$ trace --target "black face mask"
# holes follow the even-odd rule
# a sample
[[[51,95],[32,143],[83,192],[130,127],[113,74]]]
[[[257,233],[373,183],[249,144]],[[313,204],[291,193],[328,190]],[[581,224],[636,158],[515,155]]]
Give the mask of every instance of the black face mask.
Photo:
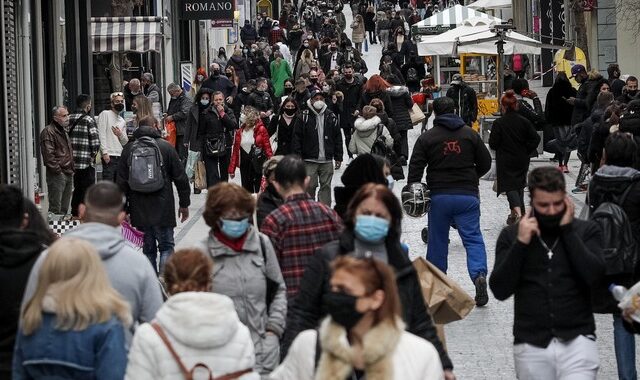
[[[115,104],[113,107],[116,111],[121,112],[124,110],[124,104],[118,103],[120,104]]]
[[[558,228],[561,220],[564,215],[565,210],[563,210],[557,214],[549,215],[543,215],[539,213],[535,213],[536,218],[539,226],[541,230],[553,230]]]
[[[318,78],[310,78],[310,82],[314,84],[316,84],[318,82]]]
[[[226,73],[226,75],[228,78],[232,78],[233,77],[233,73]]]
[[[220,74],[220,70],[213,70],[213,76],[219,76]]]
[[[349,331],[352,328],[363,318],[364,314],[357,311],[356,308],[357,297],[341,292],[330,292],[323,297],[323,301],[326,308],[333,321],[342,326]]]
[[[634,91],[628,90],[627,93],[630,97],[633,97],[637,95],[638,91],[639,90],[632,90]]]
[[[350,80],[353,78],[353,74],[345,74],[344,77],[345,79]]]
[[[288,116],[292,116],[295,115],[296,111],[296,109],[289,109],[285,108],[284,110],[284,114]]]
[[[292,87],[285,87],[284,89],[284,93],[287,94],[287,95],[292,93],[293,89]]]
[[[334,52],[338,49],[336,47],[332,47],[329,49],[333,52]]]

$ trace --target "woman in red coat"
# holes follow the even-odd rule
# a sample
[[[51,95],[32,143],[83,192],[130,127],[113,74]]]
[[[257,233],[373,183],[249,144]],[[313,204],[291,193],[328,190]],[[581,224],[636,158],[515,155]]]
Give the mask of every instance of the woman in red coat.
[[[267,129],[261,121],[259,113],[255,108],[246,106],[242,112],[245,120],[241,127],[236,131],[230,165],[228,170],[230,178],[234,178],[235,174],[236,168],[240,167],[241,182],[243,187],[248,191],[252,193],[258,193],[260,189],[260,184],[262,176],[262,165],[267,159],[271,158],[273,154]]]

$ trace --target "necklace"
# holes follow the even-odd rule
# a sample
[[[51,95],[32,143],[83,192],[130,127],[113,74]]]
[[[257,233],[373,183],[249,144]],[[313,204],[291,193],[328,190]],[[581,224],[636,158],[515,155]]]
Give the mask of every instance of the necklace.
[[[542,238],[538,235],[537,236],[537,237],[542,246],[547,250],[547,254],[549,258],[549,260],[551,260],[554,254],[553,251],[557,245],[559,241],[560,237],[557,237],[551,248],[549,248]]]

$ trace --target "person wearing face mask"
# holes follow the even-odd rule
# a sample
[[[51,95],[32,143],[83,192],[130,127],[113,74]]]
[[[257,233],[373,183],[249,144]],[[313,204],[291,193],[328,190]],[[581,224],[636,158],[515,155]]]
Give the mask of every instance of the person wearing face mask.
[[[354,123],[357,116],[358,103],[363,90],[364,80],[359,76],[354,76],[354,67],[350,64],[345,64],[342,69],[343,76],[336,83],[336,90],[341,92],[344,94],[344,98],[342,106],[342,111],[340,115],[340,125],[344,134],[345,144],[348,148],[351,137]],[[350,151],[347,151],[349,159],[353,156]]]
[[[200,66],[197,70],[195,78],[193,80],[192,86],[190,92],[189,91],[190,98],[194,99],[196,95],[201,87],[203,82],[207,79],[207,76],[205,68],[201,67]]]
[[[231,103],[237,92],[237,88],[232,81],[222,74],[221,66],[217,63],[213,63],[210,67],[211,72],[211,76],[202,83],[202,88],[208,88],[214,91],[218,91],[222,92],[229,103]]]
[[[329,51],[322,56],[320,61],[323,72],[327,73],[332,70],[337,68],[343,59],[343,53],[338,50],[337,41],[333,40],[329,46]]]
[[[258,33],[256,29],[252,24],[250,20],[245,20],[244,25],[241,29],[240,33],[240,37],[241,41],[244,46],[249,46],[256,42],[258,38]]]
[[[256,89],[250,95],[248,104],[257,110],[264,125],[269,125],[269,121],[273,113],[275,107],[273,99],[269,91],[269,87],[267,79],[263,77],[261,77],[256,80]]]
[[[46,168],[46,179],[48,191],[49,205],[48,213],[56,215],[66,215],[68,210],[72,194],[73,177],[75,170],[72,145],[66,130],[69,126],[69,112],[65,106],[55,106],[52,111],[52,122],[44,128],[40,135],[41,150],[43,162]]]
[[[175,122],[177,135],[176,138],[176,149],[181,160],[186,163],[187,154],[188,138],[186,134],[187,130],[187,121],[192,102],[183,89],[175,83],[171,83],[166,87],[171,97],[167,110],[165,121],[168,122]]]
[[[123,90],[125,99],[125,110],[131,110],[133,99],[137,96],[143,94],[141,89],[141,85],[140,80],[136,78],[133,78],[125,85]]]
[[[277,258],[270,240],[260,232],[250,222],[255,206],[255,201],[252,195],[240,186],[230,183],[220,183],[209,190],[203,217],[210,230],[207,238],[202,242],[201,249],[213,258],[215,266],[212,277],[212,291],[232,298],[241,323],[248,327],[255,349],[256,364],[255,369],[265,379],[279,363],[279,340],[284,331],[287,306],[286,288]]]
[[[621,95],[616,98],[616,100],[622,103],[627,104],[636,98],[638,91],[638,79],[634,76],[629,76],[626,81],[624,88]]]
[[[100,147],[102,166],[102,179],[106,180],[115,181],[115,176],[121,154],[124,146],[129,140],[127,133],[125,120],[119,115],[125,108],[123,93],[119,92],[111,93],[111,108],[100,112],[97,122],[100,142]]]
[[[294,99],[289,97],[283,101],[278,117],[272,118],[268,128],[269,134],[273,138],[274,134],[277,142],[277,148],[274,155],[287,155],[292,153],[292,140],[294,124],[295,119],[298,113],[298,107]]]
[[[202,87],[194,99],[194,102],[189,111],[187,121],[187,137],[189,145],[188,149],[195,152],[200,152],[200,159],[204,161],[203,151],[205,138],[207,131],[211,130],[210,126],[213,124],[213,112],[211,109],[213,89]],[[201,190],[194,188],[194,194],[200,194]]]
[[[431,342],[439,353],[441,363],[446,372],[447,379],[453,379],[452,363],[439,339],[421,294],[421,290],[418,276],[401,244],[401,231],[402,209],[399,201],[386,185],[370,183],[363,186],[352,198],[344,218],[345,230],[337,240],[327,244],[312,257],[304,271],[298,296],[291,304],[287,316],[287,325],[281,349],[286,353],[289,348],[294,338],[302,331],[316,327],[329,310],[323,305],[323,299],[331,293],[330,274],[330,264],[335,258],[350,256],[358,258],[372,257],[390,265],[396,273],[395,281],[400,295],[402,315],[406,324],[407,331]],[[344,312],[344,310],[335,310],[335,312]]]
[[[241,49],[236,49],[233,53],[227,64],[226,71],[227,73],[230,69],[234,70],[234,75],[235,79],[229,78],[228,74],[227,76],[230,80],[231,79],[238,88],[242,88],[246,82],[249,78],[249,69],[248,65],[247,60],[243,55]]]
[[[308,192],[315,199],[316,191],[319,185],[318,200],[326,205],[331,206],[331,181],[333,177],[333,171],[339,169],[342,163],[343,151],[341,131],[337,117],[328,107],[325,101],[325,94],[316,90],[311,94],[311,98],[307,102],[307,109],[302,112],[301,116],[296,119],[296,124],[294,128],[293,145],[293,153],[302,157],[305,162],[307,173],[311,178]],[[333,162],[335,159],[335,167]]]
[[[575,205],[565,192],[566,185],[564,175],[553,167],[540,167],[531,171],[528,178],[528,186],[531,199],[531,208],[519,223],[506,227],[499,236],[496,246],[496,260],[489,284],[496,299],[505,300],[514,295],[514,357],[517,379],[566,379],[571,378],[596,379],[599,363],[590,287],[602,278],[605,268],[602,249],[602,233],[596,224],[574,218]]]
[[[288,32],[287,42],[292,56],[295,57],[297,56],[297,53],[300,48],[302,44],[302,39],[304,32],[301,28],[298,22],[295,22],[292,26]]]
[[[323,303],[330,312],[330,316],[324,319],[318,330],[313,329],[302,332],[293,343],[291,352],[273,373],[271,378],[275,380],[324,380],[371,379],[436,380],[445,379],[438,353],[431,343],[404,330],[405,325],[402,321],[401,299],[394,279],[393,269],[379,260],[340,257],[331,264],[332,274],[330,282],[331,290],[324,298]]]

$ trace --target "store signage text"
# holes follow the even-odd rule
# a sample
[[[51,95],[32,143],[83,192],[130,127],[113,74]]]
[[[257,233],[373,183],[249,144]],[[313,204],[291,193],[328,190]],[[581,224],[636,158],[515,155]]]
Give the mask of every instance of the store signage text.
[[[233,13],[235,9],[235,0],[217,0],[213,1],[193,0],[181,0],[181,19],[200,20],[233,20]]]

